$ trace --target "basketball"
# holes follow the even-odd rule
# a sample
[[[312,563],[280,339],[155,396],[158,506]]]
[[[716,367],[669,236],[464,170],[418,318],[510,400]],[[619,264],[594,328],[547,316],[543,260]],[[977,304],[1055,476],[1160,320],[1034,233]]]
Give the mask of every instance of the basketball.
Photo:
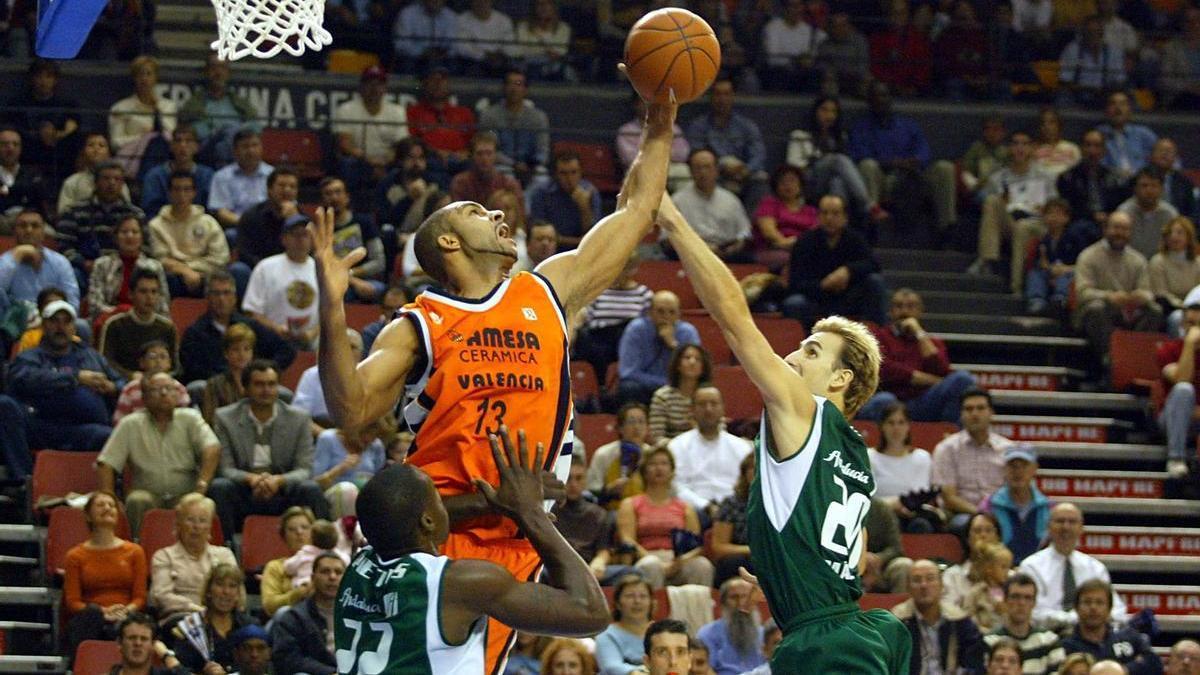
[[[721,58],[720,45],[712,29],[702,18],[687,10],[676,8],[665,8],[646,14],[630,30],[625,46],[626,72],[635,89],[645,100],[662,103],[668,101],[672,89],[678,103],[685,103],[697,99],[709,88],[719,70]]]

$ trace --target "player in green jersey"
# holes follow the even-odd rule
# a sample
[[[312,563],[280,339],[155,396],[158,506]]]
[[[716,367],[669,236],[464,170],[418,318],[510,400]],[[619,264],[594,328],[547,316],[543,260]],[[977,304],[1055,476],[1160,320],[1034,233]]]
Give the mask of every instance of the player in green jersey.
[[[669,197],[664,197],[658,217],[702,303],[720,326],[731,349],[761,394],[765,405],[758,442],[756,472],[747,509],[747,531],[755,573],[784,636],[771,659],[772,672],[871,675],[908,673],[911,639],[898,619],[883,610],[861,611],[856,603],[862,592],[858,574],[867,535],[862,528],[875,486],[864,441],[847,422],[876,390],[881,359],[878,345],[864,325],[837,316],[818,321],[796,351],[781,359],[757,329],[740,287],[726,266],[690,228]],[[822,221],[835,215],[838,205],[829,202],[829,214],[822,208]]]
[[[545,466],[542,442],[530,458],[524,433],[520,431],[517,450],[502,425],[499,438],[490,437],[492,453],[501,478],[496,488],[477,480],[477,487],[492,508],[514,520],[545,562],[549,584],[514,579],[506,569],[486,560],[451,560],[437,553],[448,534],[448,514],[429,476],[408,464],[392,465],[369,480],[356,501],[357,516],[369,545],[358,552],[344,575],[335,605],[334,630],[338,673],[359,675],[482,674],[484,670],[487,620],[490,616],[516,629],[549,635],[590,636],[604,629],[608,621],[607,603],[590,569],[557,531],[543,507],[544,495],[540,467]]]

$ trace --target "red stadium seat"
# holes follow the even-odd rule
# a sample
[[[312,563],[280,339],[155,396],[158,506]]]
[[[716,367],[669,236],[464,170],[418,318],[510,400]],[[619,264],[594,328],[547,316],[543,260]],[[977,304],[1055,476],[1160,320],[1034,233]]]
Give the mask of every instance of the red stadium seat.
[[[171,509],[151,509],[144,514],[139,533],[139,543],[143,546],[148,564],[157,550],[168,547],[174,544],[176,540],[175,529],[175,511]],[[214,513],[209,543],[219,546],[225,544],[219,520]]]
[[[289,556],[290,553],[286,544],[279,532],[280,523],[279,516],[249,515],[243,523],[242,542],[242,567],[247,573],[259,570],[272,560]]]
[[[591,408],[599,403],[600,390],[595,371],[591,364],[585,361],[570,361],[570,367],[572,396],[577,407],[586,407]]]
[[[750,419],[758,418],[762,411],[763,405],[761,395],[745,373],[741,366],[723,366],[714,368],[713,383],[723,394],[726,417],[731,420]]]
[[[265,128],[261,135],[263,161],[274,166],[291,168],[303,179],[314,179],[322,176],[322,150],[319,136],[312,130]]]
[[[1171,339],[1166,334],[1120,330],[1114,330],[1110,338],[1111,370],[1112,391],[1120,392],[1135,389],[1144,391],[1153,387],[1154,383],[1159,381],[1161,372],[1156,357],[1159,345]]]
[[[279,377],[279,384],[288,388],[294,392],[301,377],[304,371],[317,364],[317,353],[308,351],[299,351],[292,363]]]
[[[954,564],[961,562],[965,558],[961,542],[956,536],[944,533],[928,534],[911,534],[903,533],[901,537],[902,549],[906,556],[915,560],[924,558],[936,560],[942,560]]]
[[[616,415],[607,414],[578,414],[575,418],[575,434],[582,440],[586,447],[587,457],[590,463],[592,453],[601,446],[618,439]]]
[[[360,332],[367,326],[380,318],[381,312],[378,304],[344,303],[347,326]]]
[[[959,427],[955,424],[947,422],[912,422],[911,427],[911,435],[913,447],[923,448],[932,453],[939,442],[949,435],[959,431]]]
[[[98,487],[95,465],[99,452],[81,452],[54,450],[40,450],[35,456],[30,495],[31,504],[35,507],[42,497],[62,497],[72,492],[85,495]]]
[[[7,251],[15,246],[15,237],[8,235],[0,235],[0,254]]]
[[[170,301],[170,318],[175,326],[178,339],[182,337],[185,330],[207,311],[207,301],[203,299],[191,298],[175,298]]]
[[[785,356],[797,350],[801,341],[808,336],[802,323],[793,319],[782,317],[773,317],[755,316],[755,324],[770,344],[773,350],[780,356]]]
[[[700,336],[701,344],[709,354],[713,366],[728,365],[733,362],[733,355],[722,330],[714,319],[709,314],[695,314],[687,316],[685,320],[693,324]]]
[[[905,601],[909,598],[909,594],[905,593],[864,593],[859,599],[858,603],[862,610],[879,609],[890,610],[897,605]]]
[[[47,576],[53,578],[62,574],[66,555],[71,548],[81,543],[89,537],[89,531],[83,510],[62,506],[51,509],[47,531],[45,564]],[[122,510],[119,516],[116,532],[117,537],[131,540],[129,524]]]
[[[121,663],[121,656],[116,642],[111,640],[85,640],[79,644],[75,654],[75,659],[72,672],[76,675],[107,675],[115,664]]]
[[[677,261],[655,260],[646,260],[641,263],[635,276],[636,280],[654,291],[667,290],[674,292],[679,298],[681,309],[701,309],[701,304],[684,271],[681,263]]]
[[[560,140],[553,144],[553,152],[573,151],[579,155],[582,172],[584,177],[593,183],[602,194],[615,195],[621,188],[621,174],[618,169],[612,148],[608,144]]]
[[[873,421],[856,419],[852,421],[852,425],[860,434],[868,447],[877,447],[880,439],[880,432],[877,424]]]

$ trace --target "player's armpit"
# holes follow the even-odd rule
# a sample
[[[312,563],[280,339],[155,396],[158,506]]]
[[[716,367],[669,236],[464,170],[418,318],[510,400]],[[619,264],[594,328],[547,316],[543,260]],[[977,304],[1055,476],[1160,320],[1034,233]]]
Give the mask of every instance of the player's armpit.
[[[482,614],[494,618],[515,629],[543,634],[582,637],[596,634],[605,628],[608,618],[606,614],[599,614],[582,599],[546,584],[518,582],[507,570],[491,562],[480,560],[461,560],[451,563],[445,574],[441,602],[446,637],[451,640],[464,639],[474,621]]]

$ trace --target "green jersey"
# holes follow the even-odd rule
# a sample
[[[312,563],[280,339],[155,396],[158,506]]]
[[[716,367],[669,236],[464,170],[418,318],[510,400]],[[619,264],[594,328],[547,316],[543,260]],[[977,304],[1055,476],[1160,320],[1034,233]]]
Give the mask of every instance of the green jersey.
[[[812,617],[814,612],[856,601],[862,593],[857,567],[864,550],[862,530],[875,486],[864,441],[831,402],[815,396],[817,407],[810,433],[799,453],[780,461],[772,448],[765,412],[757,446],[756,474],[747,506],[746,527],[754,569],[768,601],[772,615],[783,629]]]
[[[336,658],[338,673],[344,675],[407,675],[478,674],[484,672],[487,617],[478,620],[465,641],[457,645],[448,643],[444,636],[441,623],[440,596],[444,575],[451,563],[450,558],[417,552],[383,562],[369,546],[360,550],[345,573],[339,589],[334,618]]]

